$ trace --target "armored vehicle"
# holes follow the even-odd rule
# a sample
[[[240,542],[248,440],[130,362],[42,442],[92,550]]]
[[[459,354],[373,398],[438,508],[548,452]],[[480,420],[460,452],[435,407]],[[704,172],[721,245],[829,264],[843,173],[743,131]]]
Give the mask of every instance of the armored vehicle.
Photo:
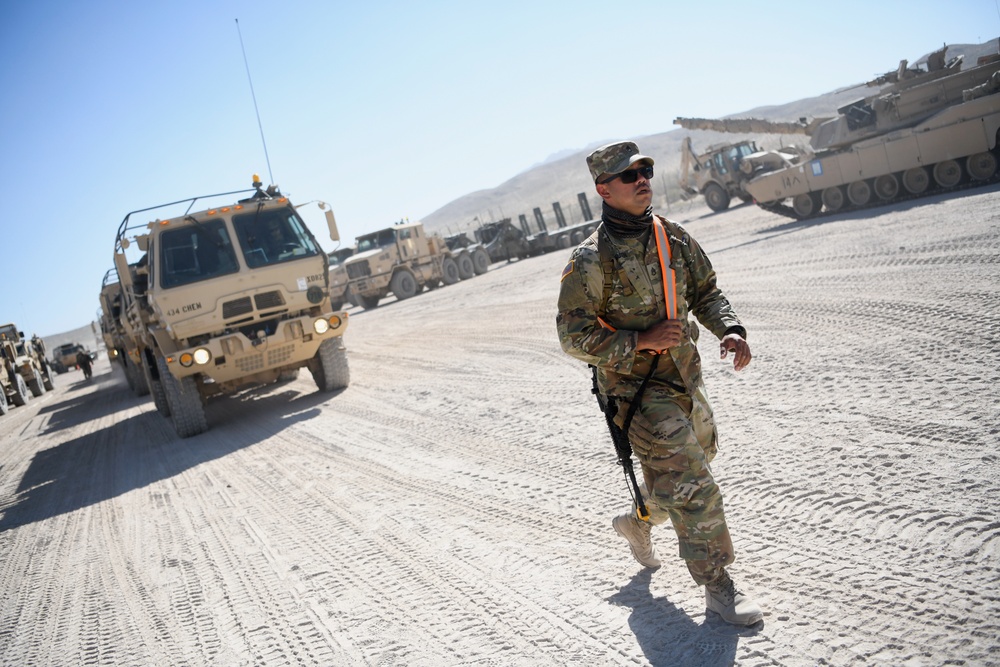
[[[391,292],[400,300],[410,298],[425,288],[433,289],[442,284],[446,286],[488,271],[489,257],[481,247],[471,252],[465,249],[451,250],[441,236],[427,233],[420,222],[405,222],[357,237],[356,253],[345,261],[350,293],[365,310],[377,307],[380,300]]]
[[[530,245],[526,234],[511,223],[510,217],[498,221],[484,223],[478,228],[474,230],[474,235],[481,246],[486,250],[491,262],[497,262],[514,259],[522,259],[528,257],[531,253]]]
[[[243,387],[293,377],[302,366],[308,368],[321,392],[347,387],[350,375],[342,337],[348,325],[347,312],[330,310],[328,258],[290,200],[274,185],[264,188],[255,174],[252,189],[191,198],[128,213],[117,230],[114,260],[123,296],[122,324],[128,338],[130,360],[142,369],[159,412],[170,418],[179,437],[190,437],[208,429],[203,403],[212,396],[232,393]],[[130,227],[132,215],[186,204],[188,209],[178,215]],[[234,203],[190,213],[196,201],[225,198],[245,193],[253,194]],[[333,215],[326,203],[318,202],[325,214],[332,240],[339,239]],[[143,255],[130,263],[126,253],[135,245]]]
[[[0,355],[6,374],[4,392],[6,397],[16,405],[24,405],[27,399],[26,388],[32,396],[38,397],[53,388],[48,366],[44,356],[44,343],[36,336],[30,341],[25,339],[23,331],[19,331],[14,323],[0,325]]]
[[[911,68],[904,59],[896,69],[867,82],[870,87],[880,87],[880,92],[839,108],[837,117],[817,123],[809,129],[811,149],[799,156],[785,156],[771,150],[744,156],[740,167],[749,177],[744,187],[760,207],[797,218],[809,218],[822,210],[833,212],[889,202],[902,197],[913,197],[997,179],[998,134],[1000,130],[1000,53],[982,57],[975,65],[962,69],[963,56],[946,59],[947,46],[927,56],[926,62]],[[736,121],[722,120],[702,122],[701,128],[733,132]]]

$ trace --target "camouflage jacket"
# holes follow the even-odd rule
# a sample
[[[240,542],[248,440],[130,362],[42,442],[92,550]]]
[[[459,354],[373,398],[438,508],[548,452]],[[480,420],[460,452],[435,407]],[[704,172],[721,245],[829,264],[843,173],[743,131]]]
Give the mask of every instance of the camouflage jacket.
[[[648,350],[637,351],[637,333],[666,318],[666,307],[656,245],[651,232],[634,239],[613,238],[602,226],[575,249],[562,275],[556,322],[561,346],[570,355],[597,367],[599,388],[605,395],[631,398],[648,371],[655,354]],[[677,318],[687,322],[685,340],[661,357],[650,383],[691,395],[702,385],[701,364],[696,346],[697,326],[687,318],[692,313],[703,326],[720,339],[731,329],[745,336],[746,332],[729,302],[716,285],[716,275],[709,259],[694,239],[677,223],[658,217],[664,225],[670,244],[677,291]],[[604,326],[597,320],[604,295],[604,278],[598,246],[599,234],[605,235],[613,262],[611,288],[602,319],[613,329]]]

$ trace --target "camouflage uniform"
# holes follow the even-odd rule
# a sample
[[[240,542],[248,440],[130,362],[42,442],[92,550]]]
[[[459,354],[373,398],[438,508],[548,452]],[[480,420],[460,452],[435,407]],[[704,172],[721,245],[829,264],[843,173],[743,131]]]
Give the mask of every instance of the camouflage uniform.
[[[724,515],[722,496],[709,468],[717,450],[717,435],[711,408],[702,379],[700,358],[696,347],[697,325],[687,319],[690,312],[719,339],[732,330],[745,336],[745,330],[726,298],[716,285],[716,275],[706,254],[679,224],[658,217],[665,228],[671,248],[677,292],[677,319],[687,322],[685,340],[661,355],[655,374],[651,378],[631,425],[630,440],[642,469],[651,524],[658,525],[670,517],[679,540],[680,552],[697,584],[704,585],[715,579],[735,557]],[[648,232],[637,238],[614,238],[602,226],[574,251],[562,277],[556,324],[562,348],[567,353],[597,368],[599,390],[606,395],[618,398],[619,408],[616,421],[621,427],[629,405],[655,357],[653,352],[637,350],[637,333],[666,318],[665,298],[656,245]],[[597,320],[604,295],[604,276],[596,239],[604,233],[615,264],[603,320],[616,330],[602,326]]]

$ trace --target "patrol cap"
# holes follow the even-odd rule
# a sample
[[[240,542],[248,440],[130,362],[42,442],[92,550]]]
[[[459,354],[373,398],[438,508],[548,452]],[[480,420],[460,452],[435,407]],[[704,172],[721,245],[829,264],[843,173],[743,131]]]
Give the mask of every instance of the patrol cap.
[[[630,141],[622,141],[601,146],[590,154],[587,158],[587,163],[595,183],[602,174],[617,174],[628,169],[637,162],[646,161],[651,165],[655,163],[651,157],[640,154],[637,145]]]

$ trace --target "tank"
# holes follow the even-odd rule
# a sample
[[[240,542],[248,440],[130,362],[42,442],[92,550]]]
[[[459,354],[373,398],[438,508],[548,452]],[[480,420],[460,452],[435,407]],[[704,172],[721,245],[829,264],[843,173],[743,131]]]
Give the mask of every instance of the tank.
[[[866,83],[879,91],[839,108],[837,117],[789,124],[755,119],[678,119],[674,122],[688,128],[733,132],[758,131],[788,133],[797,129],[810,136],[809,148],[796,157],[765,150],[744,157],[740,166],[747,178],[742,187],[760,207],[796,218],[808,218],[824,212],[846,211],[997,180],[998,172],[998,133],[1000,129],[1000,53],[982,57],[975,65],[963,68],[963,56],[947,59],[947,46],[927,56],[926,62],[911,68],[905,59],[894,69]]]

